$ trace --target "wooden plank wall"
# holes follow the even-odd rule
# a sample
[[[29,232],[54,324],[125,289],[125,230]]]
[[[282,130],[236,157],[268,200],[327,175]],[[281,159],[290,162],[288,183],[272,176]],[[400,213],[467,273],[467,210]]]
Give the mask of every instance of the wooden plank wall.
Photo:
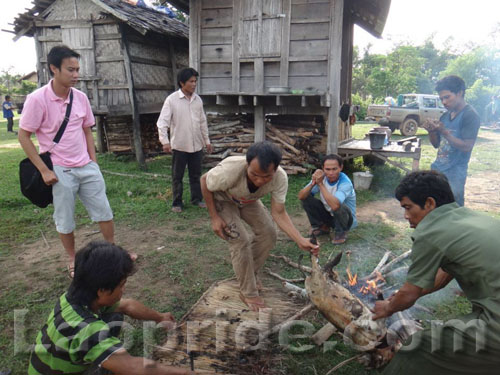
[[[129,50],[132,74],[134,78],[134,87],[140,113],[159,113],[166,97],[171,93],[176,90],[176,77],[173,76],[173,68],[169,46],[169,41],[167,38],[153,37],[145,38],[138,33],[131,29],[128,29],[127,36],[129,43]]]
[[[315,90],[326,92],[328,88],[327,78],[328,74],[329,28],[330,30],[330,0],[291,0],[290,42],[289,51],[289,80],[288,84],[292,89]]]
[[[94,25],[96,65],[96,76],[100,78],[98,82],[99,100],[99,109],[117,114],[131,114],[130,101],[128,90],[128,81],[126,76],[123,50],[118,23],[111,23],[113,24]]]
[[[262,87],[265,92],[269,87],[282,85],[297,89],[324,92],[329,91],[328,83],[330,15],[331,0],[275,0],[271,1],[255,0],[192,0],[190,5],[192,9],[190,30],[191,56],[190,64],[199,69],[201,76],[198,91],[203,94],[212,94],[218,92],[239,92],[252,93],[261,91],[256,83],[255,74],[262,69],[264,80]],[[276,18],[265,18],[268,14],[280,15]],[[262,22],[262,31],[257,28],[258,22]]]
[[[201,77],[198,92],[203,93],[228,92],[232,90],[233,35],[233,0],[199,0],[194,2],[199,12],[199,35],[199,72]],[[197,11],[192,16],[196,17]],[[191,40],[193,44],[197,40]],[[198,30],[197,26],[193,30]]]

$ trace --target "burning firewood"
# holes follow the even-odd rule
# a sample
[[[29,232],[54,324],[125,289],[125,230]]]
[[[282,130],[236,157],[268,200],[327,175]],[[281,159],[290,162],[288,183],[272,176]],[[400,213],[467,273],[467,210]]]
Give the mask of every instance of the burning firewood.
[[[372,321],[372,311],[359,299],[355,296],[347,289],[339,283],[335,281],[326,273],[321,268],[317,257],[311,255],[312,263],[312,270],[311,275],[306,278],[305,284],[310,300],[324,316],[325,318],[343,332],[345,337],[350,340],[355,348],[361,351],[366,351],[373,350],[380,342],[384,337],[387,331],[384,320]]]

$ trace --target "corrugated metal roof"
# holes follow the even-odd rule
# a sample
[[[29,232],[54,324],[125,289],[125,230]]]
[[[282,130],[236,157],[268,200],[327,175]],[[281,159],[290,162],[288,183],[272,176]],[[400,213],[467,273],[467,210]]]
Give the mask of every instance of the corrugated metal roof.
[[[169,35],[182,38],[188,38],[189,32],[189,27],[177,19],[173,19],[163,13],[148,9],[141,8],[131,5],[120,0],[90,0],[95,4],[102,8],[102,12],[109,14],[121,21],[126,23],[143,34],[145,34],[150,31],[161,34]],[[33,8],[24,13],[19,15],[14,21],[14,32],[18,38],[24,35],[29,36],[33,36],[35,31],[35,21],[43,21],[41,14],[57,0],[33,0],[34,5]]]
[[[391,3],[391,0],[345,0],[345,5],[346,11],[351,11],[353,18],[353,22],[357,24],[368,32],[377,37],[381,37],[387,18]],[[162,0],[162,3],[167,2],[178,9],[186,13],[189,13],[189,0]],[[311,3],[310,6],[313,7],[315,3]],[[194,0],[198,2],[202,0]]]
[[[353,22],[361,27],[371,34],[380,38],[386,23],[391,3],[391,0],[346,0],[346,5],[348,4],[353,18]]]

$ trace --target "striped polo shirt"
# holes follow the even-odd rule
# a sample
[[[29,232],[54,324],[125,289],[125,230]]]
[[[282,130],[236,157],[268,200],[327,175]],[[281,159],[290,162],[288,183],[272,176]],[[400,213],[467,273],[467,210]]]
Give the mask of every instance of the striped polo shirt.
[[[100,364],[118,349],[122,348],[122,344],[118,338],[111,335],[109,326],[88,308],[68,302],[65,292],[59,299],[54,309],[49,316],[47,323],[38,334],[31,357],[28,375],[42,374],[46,375],[67,374],[81,374],[93,364]],[[116,305],[98,312],[100,314],[113,311]]]

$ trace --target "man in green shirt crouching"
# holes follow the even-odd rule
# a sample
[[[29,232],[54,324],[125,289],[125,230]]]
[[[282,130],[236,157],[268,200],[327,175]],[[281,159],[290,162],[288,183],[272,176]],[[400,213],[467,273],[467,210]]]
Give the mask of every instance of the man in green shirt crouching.
[[[374,320],[390,316],[394,313],[411,307],[418,298],[445,287],[452,279],[456,279],[472,306],[472,313],[444,322],[435,321],[430,328],[418,332],[411,337],[411,345],[404,345],[382,374],[437,374],[441,375],[472,374],[499,374],[500,361],[500,221],[457,205],[445,175],[435,171],[419,171],[410,174],[404,178],[396,189],[395,195],[404,209],[406,218],[415,230],[412,237],[413,242],[411,260],[406,282],[401,289],[387,300],[377,302],[374,309]]]
[[[128,252],[120,247],[104,241],[93,241],[78,252],[75,259],[75,274],[68,291],[59,298],[45,325],[37,336],[31,357],[28,375],[83,374],[179,374],[196,374],[188,369],[161,365],[149,359],[130,356],[117,337],[123,322],[123,313],[135,319],[155,321],[166,328],[172,328],[175,322],[171,313],[160,313],[148,308],[138,301],[131,299],[121,299],[127,279],[134,271],[134,264]]]

